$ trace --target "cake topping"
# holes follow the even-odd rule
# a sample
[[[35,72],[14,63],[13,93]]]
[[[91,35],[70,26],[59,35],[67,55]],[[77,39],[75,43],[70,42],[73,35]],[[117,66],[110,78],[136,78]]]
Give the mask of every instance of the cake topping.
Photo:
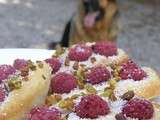
[[[56,104],[61,100],[62,100],[62,97],[59,95],[58,95],[54,94],[56,95],[51,95],[47,97],[46,101],[46,105],[49,106]]]
[[[13,64],[14,67],[18,70],[20,70],[26,67],[27,67],[28,63],[28,61],[24,59],[16,59]]]
[[[148,119],[147,120],[152,118],[154,113],[154,109],[152,103],[146,100],[135,98],[131,100],[126,103],[122,110],[123,114],[127,117],[134,118],[140,120],[144,120]]]
[[[77,82],[75,77],[72,75],[67,73],[61,72],[62,73],[58,73],[54,76],[53,77],[51,83],[51,88],[53,92],[62,94],[63,93],[68,93],[77,86]]]
[[[30,70],[35,71],[37,69],[35,64],[30,60],[28,60],[28,66],[27,66]]]
[[[57,47],[56,45],[56,50],[54,55],[53,53],[53,57],[58,57],[65,53],[66,49],[67,48],[64,48],[58,45]]]
[[[20,77],[15,77],[17,76],[10,78],[7,82],[7,86],[9,91],[12,91],[16,89],[20,89],[22,85],[22,81],[18,78]]]
[[[87,93],[92,94],[96,94],[97,92],[95,88],[91,85],[90,84],[86,84],[84,87],[87,92]]]
[[[98,54],[106,56],[106,57],[116,55],[117,53],[117,47],[115,43],[114,42],[100,41],[102,42],[97,42],[93,47],[94,52]]]
[[[130,91],[126,92],[125,94],[123,94],[121,98],[124,100],[127,100],[128,101],[132,99],[135,95],[134,91]]]
[[[74,108],[75,104],[73,100],[75,100],[71,98],[67,98],[65,99],[60,101],[58,105],[60,108],[65,109],[70,111],[74,111]]]
[[[21,76],[25,77],[29,75],[29,68],[27,67],[23,67],[25,68],[21,68],[20,73],[21,71]]]
[[[125,116],[121,113],[120,113],[115,116],[116,120],[127,120]]]
[[[1,86],[0,88],[0,102],[3,102],[5,98],[6,94],[5,89],[4,90]]]
[[[32,109],[30,113],[27,117],[27,120],[60,120],[61,114],[58,110],[54,108],[40,107],[36,107]]]
[[[145,78],[147,76],[144,70],[142,70],[139,66],[138,68],[138,64],[137,66],[133,61],[129,60],[128,62],[123,64],[122,67],[121,71],[120,72],[120,77],[125,80],[128,79],[132,79],[136,81],[143,80],[143,78]]]
[[[15,68],[9,65],[0,65],[0,82],[5,79],[8,79],[9,75],[13,75],[16,71]]]
[[[73,66],[74,71],[75,70],[78,70],[79,66],[79,62],[75,62]]]
[[[106,101],[105,101],[100,97],[96,95],[90,95],[82,97],[80,103],[76,106],[75,110],[77,115],[82,118],[92,118],[90,119],[98,118],[98,116],[100,116],[107,115],[110,111],[109,107]]]
[[[43,62],[41,61],[36,61],[37,64],[39,68],[43,68]]]
[[[70,60],[77,61],[86,61],[92,54],[92,49],[89,47],[83,44],[79,44],[79,45],[74,46],[76,47],[71,48],[68,55]]]
[[[70,59],[67,57],[66,56],[64,63],[65,66],[69,66],[70,64]]]
[[[92,84],[97,84],[101,82],[109,80],[111,76],[109,71],[108,71],[106,67],[102,66],[99,66],[91,68],[90,72],[87,74],[87,81],[91,83]]]
[[[95,57],[91,57],[91,59],[90,59],[92,64],[94,64],[96,62],[96,58]]]
[[[51,66],[52,70],[53,73],[57,72],[61,66],[61,63],[59,59],[55,57],[51,58],[44,60]]]

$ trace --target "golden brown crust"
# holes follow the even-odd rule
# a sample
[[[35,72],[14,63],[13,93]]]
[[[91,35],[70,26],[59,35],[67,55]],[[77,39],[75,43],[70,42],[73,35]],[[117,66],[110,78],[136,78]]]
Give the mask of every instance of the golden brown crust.
[[[115,94],[119,95],[118,96],[124,93],[129,90],[131,90],[135,91],[136,95],[139,96],[146,98],[150,98],[155,96],[159,96],[160,94],[160,78],[156,72],[150,68],[144,67],[143,66],[143,69],[147,74],[148,75],[146,79],[139,81],[127,80],[119,81],[121,82],[117,83],[117,86],[115,90]]]
[[[43,104],[47,95],[49,88],[51,72],[50,68],[45,62],[43,68],[38,68],[37,66],[37,70],[32,72],[30,76],[29,75],[30,80],[26,82],[24,82],[21,88],[22,89],[15,90],[9,93],[9,95],[3,103],[1,104],[0,109],[0,120],[24,120],[26,115],[30,110],[33,106]],[[45,75],[45,80],[44,78]]]

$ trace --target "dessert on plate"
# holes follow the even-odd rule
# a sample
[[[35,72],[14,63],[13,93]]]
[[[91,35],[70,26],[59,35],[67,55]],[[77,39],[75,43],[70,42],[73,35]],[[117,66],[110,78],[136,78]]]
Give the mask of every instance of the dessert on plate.
[[[141,67],[128,57],[126,53],[116,47],[115,43],[107,42],[98,42],[96,43],[90,43],[73,45],[71,48],[62,48],[56,51],[52,58],[46,60],[50,65],[53,68],[50,89],[50,91],[46,100],[46,104],[44,105],[34,107],[28,115],[26,120],[51,120],[49,119],[58,120],[160,120],[159,110],[159,106],[149,100],[149,98],[160,95],[160,79],[156,72],[150,68],[145,67]]]
[[[13,66],[9,65],[0,65],[0,120],[24,120],[29,111],[35,106],[38,105],[44,104],[45,99],[47,95],[49,87],[51,74],[51,69],[48,64],[44,62],[40,62],[34,63],[32,61],[28,61],[21,59],[16,59]]]
[[[156,72],[152,69],[147,67],[141,67],[132,60],[129,57],[123,50],[118,48],[116,44],[112,42],[101,42],[72,45],[70,48],[58,48],[55,52],[52,57],[47,59],[42,62],[38,61],[35,63],[21,59],[15,60],[13,66],[7,65],[0,65],[0,72],[0,120],[160,120],[160,105],[157,104],[150,101],[150,98],[160,95],[160,78]]]

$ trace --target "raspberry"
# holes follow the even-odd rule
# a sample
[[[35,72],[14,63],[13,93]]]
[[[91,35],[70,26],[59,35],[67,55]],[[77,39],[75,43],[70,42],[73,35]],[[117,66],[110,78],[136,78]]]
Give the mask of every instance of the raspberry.
[[[27,117],[27,120],[59,120],[61,115],[61,114],[58,110],[54,108],[40,107],[36,107],[32,109],[30,113]]]
[[[44,60],[51,66],[52,70],[53,73],[57,72],[61,66],[61,63],[59,59],[55,57],[51,58]]]
[[[51,87],[53,92],[62,94],[63,93],[68,93],[77,86],[76,78],[72,75],[67,73],[61,72],[62,73],[57,73],[52,79],[51,83]]]
[[[122,70],[120,72],[120,77],[125,80],[128,79],[132,79],[136,81],[137,81],[141,80],[147,76],[145,72],[140,68],[138,67],[140,66],[136,65],[133,61],[128,61],[128,62],[123,64],[122,66]]]
[[[0,88],[0,102],[3,102],[5,98],[6,94],[5,90],[1,87]]]
[[[91,71],[87,74],[87,78],[90,83],[93,84],[97,84],[101,82],[106,81],[109,79],[110,79],[111,76],[109,71],[108,71],[106,67],[102,66],[97,66],[99,67],[95,67],[91,68]]]
[[[147,120],[152,118],[154,113],[154,109],[152,104],[149,101],[136,98],[135,98],[131,100],[126,103],[122,110],[123,114],[124,114],[128,117],[133,118],[140,120],[144,120],[148,119]]]
[[[15,73],[16,72],[15,68],[9,65],[0,65],[0,82],[5,79],[8,79],[9,75],[11,75]]]
[[[138,65],[131,60],[126,61],[128,62],[122,64],[123,69],[128,69],[126,70],[133,69],[138,69]]]
[[[98,118],[98,116],[102,115],[106,115],[108,114],[110,110],[108,105],[106,101],[105,101],[100,97],[96,95],[87,95],[89,96],[82,97],[80,102],[75,108],[76,113],[79,117],[84,118],[92,118],[90,119]]]
[[[91,47],[86,46],[82,44],[78,44],[80,45],[76,45],[75,47],[71,48],[68,55],[70,60],[77,61],[85,61],[92,55],[92,51]]]
[[[16,59],[13,64],[14,68],[16,68],[18,70],[25,68],[28,64],[28,61],[23,59]]]
[[[117,47],[115,43],[114,42],[110,42],[102,41],[101,42],[97,42],[93,47],[94,52],[98,54],[106,56],[106,57],[116,55],[117,53]]]

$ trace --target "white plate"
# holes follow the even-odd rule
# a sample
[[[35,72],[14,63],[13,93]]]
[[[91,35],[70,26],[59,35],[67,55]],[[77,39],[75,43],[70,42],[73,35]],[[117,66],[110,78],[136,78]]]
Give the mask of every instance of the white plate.
[[[54,51],[54,50],[37,49],[36,49],[0,49],[0,64],[12,64],[15,59],[20,58],[27,59],[31,59],[33,61],[39,60],[43,60],[47,58],[51,57]]]

